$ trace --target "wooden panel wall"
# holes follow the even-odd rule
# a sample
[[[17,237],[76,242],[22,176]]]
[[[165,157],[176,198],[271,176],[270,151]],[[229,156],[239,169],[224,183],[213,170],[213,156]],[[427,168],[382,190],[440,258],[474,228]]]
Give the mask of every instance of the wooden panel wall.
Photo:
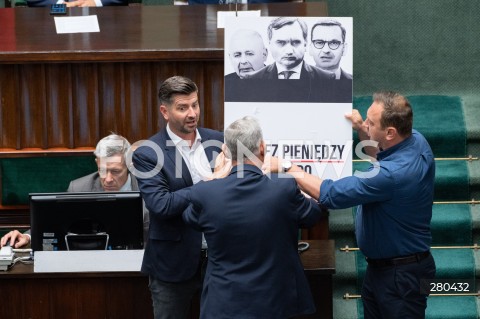
[[[101,137],[113,132],[123,135],[132,142],[147,138],[155,133],[166,124],[159,116],[157,95],[159,86],[164,79],[174,75],[184,75],[195,81],[199,87],[199,93],[202,110],[200,122],[200,126],[223,130],[223,61],[190,61],[192,62],[78,63],[13,64],[5,65],[0,63],[0,149],[53,148],[66,148],[93,147]]]

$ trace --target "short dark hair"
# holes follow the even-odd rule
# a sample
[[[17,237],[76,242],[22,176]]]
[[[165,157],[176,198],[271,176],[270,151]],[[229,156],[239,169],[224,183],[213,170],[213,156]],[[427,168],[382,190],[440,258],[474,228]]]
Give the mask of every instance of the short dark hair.
[[[313,32],[316,26],[336,26],[340,27],[342,34],[342,40],[345,44],[346,33],[346,29],[342,26],[342,24],[336,20],[330,19],[326,20],[324,20],[317,22],[312,26],[311,31],[311,38],[309,39],[313,39]]]
[[[198,92],[198,88],[196,84],[190,79],[186,77],[182,76],[174,76],[165,80],[160,86],[158,95],[160,103],[164,105],[170,105],[172,102],[172,96],[176,94],[188,95],[192,93]]]
[[[412,134],[413,120],[413,112],[410,104],[407,98],[394,91],[382,91],[374,93],[373,98],[374,102],[383,104],[383,110],[381,116],[380,124],[382,128],[391,127],[396,128],[400,136],[407,137]]]
[[[271,22],[268,27],[268,34],[269,40],[271,40],[273,31],[271,30],[277,30],[281,28],[286,25],[291,25],[296,22],[298,22],[302,30],[303,36],[305,41],[307,41],[308,30],[308,26],[307,25],[304,21],[297,18],[285,17],[280,17],[271,21]]]

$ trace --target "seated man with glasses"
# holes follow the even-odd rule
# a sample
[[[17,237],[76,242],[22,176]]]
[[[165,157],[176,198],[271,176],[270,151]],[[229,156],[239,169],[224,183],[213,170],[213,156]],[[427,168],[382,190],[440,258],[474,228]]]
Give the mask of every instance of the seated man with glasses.
[[[346,54],[347,48],[347,43],[345,42],[346,32],[345,28],[337,20],[323,20],[313,24],[311,31],[311,42],[309,51],[315,62],[316,66],[323,70],[331,72],[335,74],[335,79],[340,80],[352,80],[352,75],[341,69],[340,64],[342,57]]]

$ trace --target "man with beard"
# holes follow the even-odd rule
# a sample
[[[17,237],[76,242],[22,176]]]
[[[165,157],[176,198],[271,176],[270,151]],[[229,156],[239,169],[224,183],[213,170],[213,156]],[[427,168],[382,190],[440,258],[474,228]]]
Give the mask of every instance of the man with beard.
[[[201,268],[206,256],[206,246],[202,246],[202,234],[187,226],[182,219],[182,214],[189,204],[188,199],[189,186],[209,177],[212,172],[211,165],[216,154],[220,153],[223,140],[223,133],[208,129],[197,127],[200,114],[200,108],[197,85],[191,80],[181,76],[174,76],[164,81],[159,89],[160,112],[167,123],[166,127],[138,147],[133,154],[133,170],[137,177],[140,190],[150,214],[150,226],[141,271],[149,276],[149,286],[152,297],[155,319],[187,318],[192,299],[201,286]]]

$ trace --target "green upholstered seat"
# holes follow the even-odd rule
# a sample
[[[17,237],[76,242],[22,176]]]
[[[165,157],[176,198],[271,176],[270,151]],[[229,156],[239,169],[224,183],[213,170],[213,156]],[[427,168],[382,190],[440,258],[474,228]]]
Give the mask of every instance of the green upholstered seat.
[[[67,190],[70,181],[96,171],[97,167],[93,155],[88,156],[56,156],[42,157],[10,158],[0,158],[1,194],[1,201],[2,205],[17,205],[28,204],[28,194],[35,192],[62,192]]]

